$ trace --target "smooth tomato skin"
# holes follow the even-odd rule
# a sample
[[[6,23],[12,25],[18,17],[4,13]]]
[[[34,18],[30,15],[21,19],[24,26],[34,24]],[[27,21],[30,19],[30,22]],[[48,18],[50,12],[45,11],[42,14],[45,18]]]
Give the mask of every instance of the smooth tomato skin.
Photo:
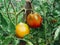
[[[20,38],[22,38],[26,35],[30,33],[30,30],[27,24],[23,23],[19,23],[16,27],[16,31],[15,29],[16,35]]]
[[[32,13],[28,15],[27,18],[27,23],[30,27],[35,28],[40,27],[42,23],[42,17],[37,13],[33,13],[32,15]]]

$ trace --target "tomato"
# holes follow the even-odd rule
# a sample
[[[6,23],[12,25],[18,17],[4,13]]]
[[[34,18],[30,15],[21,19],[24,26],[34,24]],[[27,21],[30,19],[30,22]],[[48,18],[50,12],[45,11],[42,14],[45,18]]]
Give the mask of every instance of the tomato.
[[[26,20],[28,25],[33,28],[36,28],[41,26],[42,22],[42,17],[37,13],[32,13],[28,15]]]
[[[20,38],[22,38],[26,35],[30,33],[30,30],[28,25],[24,23],[20,23],[16,25],[16,35]]]

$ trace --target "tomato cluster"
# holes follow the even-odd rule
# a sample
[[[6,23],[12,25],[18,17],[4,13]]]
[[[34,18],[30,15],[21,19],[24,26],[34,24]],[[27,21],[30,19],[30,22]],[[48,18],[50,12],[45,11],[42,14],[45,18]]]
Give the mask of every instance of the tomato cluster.
[[[30,33],[30,30],[29,27],[31,27],[31,28],[37,28],[40,27],[42,23],[42,17],[38,13],[30,13],[27,17],[26,19],[27,24],[24,23],[20,23],[16,25],[16,34],[19,38],[23,38],[24,36]],[[27,25],[27,24],[29,24]]]

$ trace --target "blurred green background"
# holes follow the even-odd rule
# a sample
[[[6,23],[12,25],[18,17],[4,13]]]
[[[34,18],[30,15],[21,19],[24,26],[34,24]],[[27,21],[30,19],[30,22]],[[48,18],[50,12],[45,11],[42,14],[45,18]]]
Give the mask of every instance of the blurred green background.
[[[34,29],[35,28],[31,28],[30,32],[31,31],[29,35],[27,35],[22,39],[16,37],[15,32],[16,20],[18,25],[18,23],[23,21],[23,16],[24,16],[22,11],[18,16],[17,21],[16,18],[16,13],[20,11],[25,5],[25,0],[19,0],[21,1],[13,0],[0,0],[0,45],[19,45],[21,39],[22,40],[27,42],[27,44],[25,45],[60,45],[60,0],[31,0],[32,2],[32,4],[33,10],[41,15],[43,19],[43,22],[41,27]]]

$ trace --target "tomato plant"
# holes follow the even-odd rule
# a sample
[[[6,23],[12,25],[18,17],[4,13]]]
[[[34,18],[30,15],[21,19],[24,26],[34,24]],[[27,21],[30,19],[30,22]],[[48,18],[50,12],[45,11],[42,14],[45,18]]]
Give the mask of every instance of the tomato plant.
[[[19,44],[24,45],[60,45],[60,0],[0,0],[0,45],[21,45]],[[24,22],[22,24],[19,22]],[[35,13],[31,13],[31,11],[33,12]],[[25,17],[26,15],[27,17],[28,18]],[[26,19],[27,23],[25,21]],[[26,43],[27,44],[24,43],[25,41]],[[23,40],[22,42],[20,41]]]

